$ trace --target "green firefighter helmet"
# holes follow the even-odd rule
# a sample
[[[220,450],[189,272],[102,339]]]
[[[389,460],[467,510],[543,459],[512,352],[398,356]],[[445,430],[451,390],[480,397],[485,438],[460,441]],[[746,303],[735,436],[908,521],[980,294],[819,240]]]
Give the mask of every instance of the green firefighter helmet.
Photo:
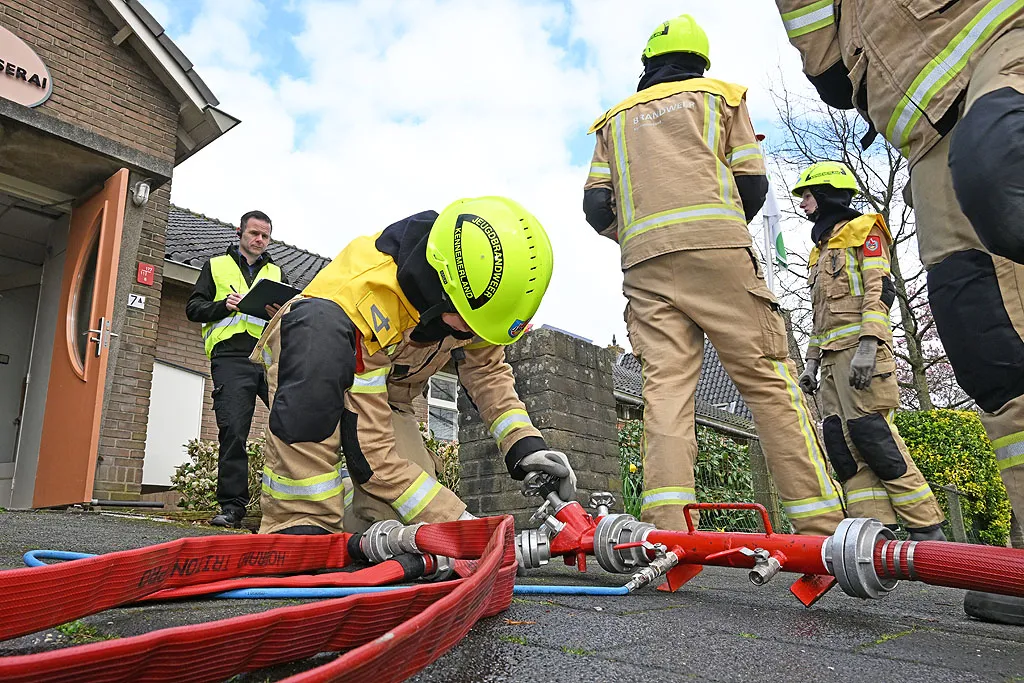
[[[708,36],[690,15],[684,14],[663,23],[652,33],[642,54],[642,60],[645,64],[648,59],[659,55],[676,52],[697,54],[704,59],[707,69],[711,68]]]
[[[792,194],[799,197],[803,194],[804,190],[817,186],[828,186],[838,189],[852,191],[855,196],[859,193],[857,182],[852,171],[846,164],[840,162],[826,161],[813,164],[802,173],[798,182],[792,189]]]
[[[498,345],[509,345],[521,336],[539,307],[552,275],[553,253],[548,236],[536,218],[512,199],[494,196],[458,200],[443,210],[434,223],[427,240],[427,260],[438,273],[443,288],[456,310],[473,332],[486,341]]]

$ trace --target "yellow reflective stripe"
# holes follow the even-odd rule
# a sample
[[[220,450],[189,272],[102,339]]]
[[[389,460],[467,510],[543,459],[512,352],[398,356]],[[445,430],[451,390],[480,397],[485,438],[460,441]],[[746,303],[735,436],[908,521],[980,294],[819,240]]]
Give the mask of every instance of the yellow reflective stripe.
[[[641,510],[645,510],[666,505],[684,505],[696,502],[696,496],[694,487],[674,487],[670,486],[657,488],[644,491],[642,495],[642,503]]]
[[[896,146],[906,150],[912,130],[923,115],[924,111],[938,92],[963,70],[973,52],[1015,13],[1024,9],[1024,0],[991,0],[950,42],[940,54],[929,62],[916,78],[893,112],[886,128],[886,138]]]
[[[854,296],[862,296],[864,293],[863,280],[858,263],[856,250],[849,247],[846,251],[846,269],[850,285],[850,293]]]
[[[512,409],[500,415],[492,424],[490,428],[490,433],[500,447],[504,439],[513,431],[520,428],[528,427],[532,427],[532,423],[528,414],[525,410],[519,409]]]
[[[888,327],[890,324],[890,317],[887,313],[870,311],[862,313],[862,319],[861,321],[862,325],[866,325],[870,323],[877,323]]]
[[[410,522],[423,511],[428,504],[435,498],[442,488],[441,484],[423,471],[417,478],[396,501],[391,504],[393,508],[406,523]]]
[[[929,485],[926,483],[918,487],[907,493],[889,497],[892,504],[897,507],[910,505],[934,495]]]
[[[208,323],[204,325],[204,340],[208,338],[217,329],[234,325],[243,325],[247,323],[261,327],[266,326],[266,321],[260,318],[246,314],[240,313],[236,313],[231,316],[212,323]]]
[[[1002,437],[992,442],[994,448],[997,461],[997,466],[1000,471],[1023,464],[1024,464],[1024,432],[1020,432]]]
[[[847,491],[846,496],[846,502],[850,504],[867,500],[877,500],[889,502],[888,492],[883,488],[867,488]]]
[[[607,178],[611,177],[610,165],[608,163],[598,162],[593,162],[590,168],[589,175],[594,177]]]
[[[718,156],[721,129],[720,122],[720,115],[717,96],[710,93],[704,93],[704,100],[705,107],[704,126],[705,141],[715,161],[718,171],[719,195],[723,204],[727,206],[731,206],[731,171],[728,165],[721,160]]]
[[[804,7],[782,15],[783,22],[788,36],[790,40],[834,24],[835,20],[833,5],[833,0],[819,0]]]
[[[863,259],[862,270],[881,269],[888,275],[890,272],[890,264],[889,259],[882,257],[872,257]]]
[[[727,162],[731,166],[740,161],[750,158],[761,158],[762,156],[759,144],[752,143],[734,148],[727,156]]]
[[[827,514],[836,511],[842,510],[842,501],[838,495],[827,496],[790,501],[783,501],[783,505],[787,515],[791,519],[798,519]]]
[[[621,112],[612,121],[613,144],[619,180],[619,203],[623,210],[623,215],[626,225],[630,224],[634,218],[634,208],[632,200],[632,190],[628,156],[625,140],[625,112]]]
[[[776,360],[771,361],[777,375],[784,380],[790,399],[791,405],[797,414],[800,430],[804,438],[807,454],[819,481],[821,491],[826,494],[829,498],[836,497],[836,491],[829,475],[808,413],[799,386],[793,378],[786,364]]]
[[[860,334],[862,326],[859,322],[831,329],[824,333],[819,335],[812,335],[810,342],[811,346],[818,346],[851,336]]]
[[[343,491],[344,487],[342,475],[338,469],[331,472],[302,479],[291,479],[274,473],[269,467],[264,466],[262,481],[262,491],[275,499],[286,500],[303,500],[320,501],[337,495]]]
[[[364,373],[354,375],[353,383],[349,392],[358,394],[387,393],[387,388],[386,384],[390,368],[384,368]]]
[[[624,244],[628,240],[652,229],[700,220],[745,220],[744,215],[734,207],[723,204],[705,204],[669,210],[650,215],[628,227],[619,235],[620,244]]]

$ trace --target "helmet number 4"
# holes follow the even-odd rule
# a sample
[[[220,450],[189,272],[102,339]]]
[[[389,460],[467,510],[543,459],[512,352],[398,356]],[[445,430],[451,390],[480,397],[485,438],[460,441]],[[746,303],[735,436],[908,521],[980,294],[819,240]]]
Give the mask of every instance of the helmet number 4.
[[[390,319],[382,313],[376,304],[372,304],[370,309],[372,320],[373,332],[378,333],[382,331],[390,331],[391,328]]]

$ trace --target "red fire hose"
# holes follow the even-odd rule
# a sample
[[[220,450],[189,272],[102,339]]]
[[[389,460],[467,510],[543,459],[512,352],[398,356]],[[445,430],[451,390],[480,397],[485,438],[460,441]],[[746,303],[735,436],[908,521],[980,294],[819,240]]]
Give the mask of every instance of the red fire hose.
[[[516,569],[511,517],[483,519],[396,530],[368,553],[374,555],[414,546],[423,553],[476,561],[468,578],[276,609],[261,613],[48,652],[0,659],[0,680],[7,682],[50,681],[214,681],[281,663],[304,659],[320,652],[347,651],[329,664],[286,679],[292,681],[399,681],[411,676],[459,641],[480,617],[496,614],[509,606]],[[148,548],[98,556],[61,565],[2,571],[0,640],[27,634],[170,589],[179,589],[240,576],[281,574],[347,566],[351,559],[349,534],[329,536],[264,536],[189,538]]]

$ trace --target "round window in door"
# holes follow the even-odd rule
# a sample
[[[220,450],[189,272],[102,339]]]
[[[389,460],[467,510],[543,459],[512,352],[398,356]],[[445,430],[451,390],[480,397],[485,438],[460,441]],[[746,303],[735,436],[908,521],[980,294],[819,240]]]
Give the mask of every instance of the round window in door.
[[[73,357],[75,369],[81,378],[85,380],[85,369],[87,356],[90,351],[90,338],[97,339],[98,346],[102,341],[102,331],[98,333],[91,332],[93,323],[99,324],[98,320],[92,320],[92,311],[96,280],[100,230],[97,224],[89,247],[77,270],[70,304],[68,326],[72,341]]]

